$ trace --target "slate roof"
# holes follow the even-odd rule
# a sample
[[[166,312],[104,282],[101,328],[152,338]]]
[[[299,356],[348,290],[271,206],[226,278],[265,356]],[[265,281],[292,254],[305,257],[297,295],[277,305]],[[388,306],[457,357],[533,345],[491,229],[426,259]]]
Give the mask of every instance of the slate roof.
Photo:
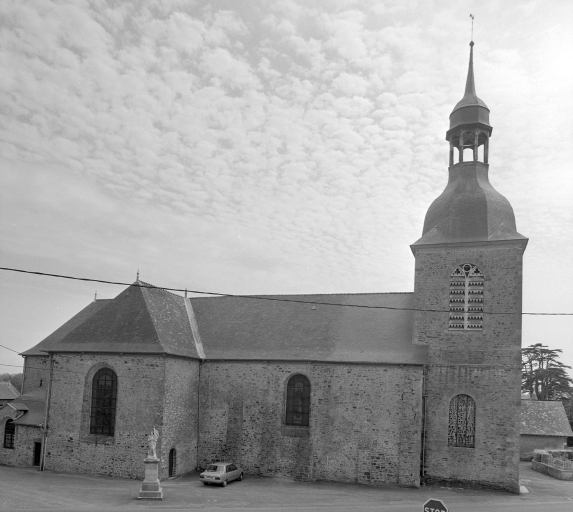
[[[33,391],[20,396],[18,399],[18,406],[25,406],[16,410],[25,410],[25,413],[14,421],[14,424],[42,427],[45,417],[45,407],[47,391],[47,386],[43,386]],[[12,402],[9,406],[15,406]]]
[[[20,402],[10,402],[8,405],[12,408],[18,411],[27,411],[28,409],[28,407],[27,406]]]
[[[453,129],[464,125],[475,124],[481,125],[490,135],[492,130],[489,121],[489,109],[485,103],[477,96],[476,92],[473,65],[473,41],[470,44],[470,56],[465,90],[463,98],[456,104],[450,115],[450,128],[447,133],[446,138],[451,134]]]
[[[412,344],[413,311],[317,305],[249,298],[221,297],[191,298],[192,306],[207,359],[272,360],[422,364],[427,361],[427,346]],[[353,294],[266,296],[272,298],[373,306],[384,306],[398,308],[414,308],[414,298],[412,293],[389,293],[385,294]]]
[[[413,246],[458,242],[513,240],[527,241],[526,237],[517,232],[514,213],[509,201],[492,187],[488,177],[488,165],[478,162],[464,162],[450,167],[448,183],[441,195],[432,202],[426,214],[423,230],[423,235]]]
[[[521,400],[521,435],[528,435],[557,436],[564,437],[573,436],[572,430],[567,418],[563,405],[560,401],[549,401]]]
[[[2,381],[4,382],[0,382],[0,400],[12,400],[20,396],[19,391],[9,382]]]
[[[111,300],[107,299],[99,299],[92,302],[42,341],[30,349],[21,354],[25,356],[38,355],[45,355],[47,354],[41,350],[47,350],[62,339],[74,329],[85,322],[89,318],[104,307]]]
[[[188,317],[183,298],[151,285],[139,282],[133,284],[81,322],[47,347],[50,351],[61,352],[149,353],[178,355],[198,358]],[[31,350],[36,350],[45,340]],[[150,287],[143,287],[138,284],[143,284]]]
[[[145,288],[135,283],[101,307],[84,310],[74,317],[77,325],[70,329],[60,329],[25,354],[39,353],[38,348],[55,352],[141,353],[167,354],[204,359],[277,360],[392,363],[401,364],[424,364],[427,359],[427,346],[412,344],[413,311],[402,310],[414,307],[413,293],[306,295],[247,297],[199,297],[187,299],[155,287]],[[335,305],[305,304],[265,299],[283,299],[334,303]],[[397,309],[374,309],[336,306],[345,305],[384,306]],[[194,319],[190,320],[184,301],[190,305]],[[204,355],[196,351],[202,341]]]
[[[481,99],[477,97],[475,86],[475,82],[473,66],[473,40],[470,44],[470,58],[468,68],[467,80],[463,98],[457,103],[452,112],[464,107],[471,106],[480,106],[489,110],[486,104]]]

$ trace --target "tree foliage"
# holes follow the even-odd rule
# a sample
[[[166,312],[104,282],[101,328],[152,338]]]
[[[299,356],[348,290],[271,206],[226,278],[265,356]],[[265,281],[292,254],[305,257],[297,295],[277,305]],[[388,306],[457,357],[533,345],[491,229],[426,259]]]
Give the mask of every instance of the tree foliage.
[[[573,398],[573,380],[569,376],[566,370],[572,368],[564,364],[559,360],[562,349],[550,349],[540,343],[538,343],[522,349],[522,392],[527,392],[534,396],[539,400],[547,401],[550,400],[566,400]]]
[[[16,374],[2,373],[4,374],[0,374],[0,382],[5,381],[10,382],[19,392],[21,389],[23,378],[23,374],[21,373]]]

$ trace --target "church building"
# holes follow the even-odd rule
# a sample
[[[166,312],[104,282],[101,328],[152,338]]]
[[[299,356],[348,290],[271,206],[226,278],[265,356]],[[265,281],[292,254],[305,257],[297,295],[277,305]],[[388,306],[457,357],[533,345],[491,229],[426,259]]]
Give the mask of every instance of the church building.
[[[489,183],[489,109],[475,92],[472,41],[465,93],[450,115],[448,184],[427,210],[421,238],[411,245],[415,261],[414,293],[383,293],[233,297],[182,297],[138,280],[113,299],[94,301],[40,343],[24,352],[24,384],[18,403],[0,408],[0,464],[42,466],[49,470],[142,478],[147,434],[157,427],[161,478],[187,473],[215,461],[231,461],[243,467],[246,474],[379,485],[388,483],[415,487],[424,482],[447,482],[519,492],[520,383],[521,353],[522,258],[528,239],[517,232],[512,205]]]

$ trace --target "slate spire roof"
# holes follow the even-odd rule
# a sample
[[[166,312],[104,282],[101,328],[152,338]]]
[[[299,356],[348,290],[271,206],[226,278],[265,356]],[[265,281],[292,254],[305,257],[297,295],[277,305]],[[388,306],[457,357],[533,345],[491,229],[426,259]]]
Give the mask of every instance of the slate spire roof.
[[[473,160],[459,162],[450,166],[447,186],[439,197],[435,199],[428,209],[424,223],[422,237],[411,246],[414,251],[416,246],[448,243],[520,240],[526,242],[527,238],[517,232],[514,212],[508,200],[493,187],[489,181],[489,164],[480,161]],[[455,147],[467,147],[464,141],[469,135],[470,139],[478,132],[489,148],[489,137],[492,131],[489,121],[489,108],[476,94],[473,64],[473,40],[470,44],[470,56],[464,97],[456,104],[450,116],[450,128],[445,137]]]
[[[463,98],[457,103],[452,112],[452,113],[459,109],[467,106],[478,105],[489,110],[486,104],[478,97],[476,93],[474,73],[473,62],[473,50],[474,42],[470,41],[470,55],[465,90]]]

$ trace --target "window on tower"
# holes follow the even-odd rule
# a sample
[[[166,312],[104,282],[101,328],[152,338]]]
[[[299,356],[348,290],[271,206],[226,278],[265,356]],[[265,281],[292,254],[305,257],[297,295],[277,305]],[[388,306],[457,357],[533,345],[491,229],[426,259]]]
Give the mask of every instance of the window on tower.
[[[484,276],[481,270],[475,265],[469,263],[465,263],[457,267],[452,273],[450,278],[449,301],[449,330],[481,331],[483,327]]]
[[[475,412],[476,408],[474,399],[470,395],[460,394],[452,398],[450,402],[449,413],[448,445],[453,446],[471,448],[475,448]]]

